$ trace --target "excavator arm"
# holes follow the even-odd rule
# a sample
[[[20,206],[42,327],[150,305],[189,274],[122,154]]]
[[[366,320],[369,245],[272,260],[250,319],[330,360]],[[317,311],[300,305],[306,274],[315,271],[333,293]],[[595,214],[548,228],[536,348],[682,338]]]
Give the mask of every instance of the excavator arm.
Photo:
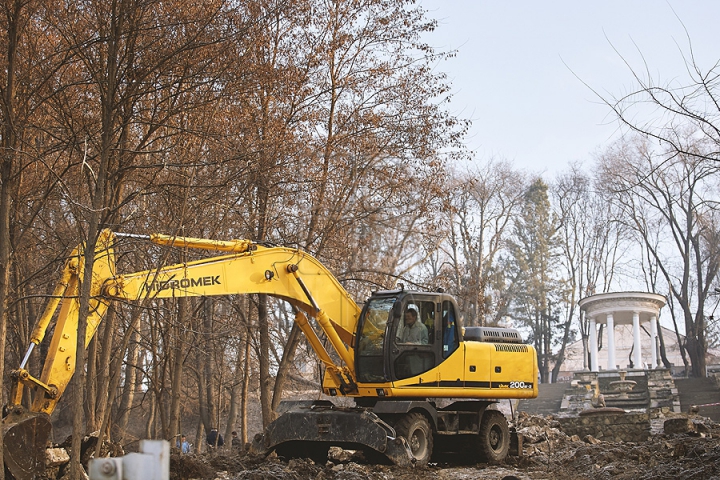
[[[357,393],[352,345],[360,308],[330,272],[312,256],[298,250],[282,247],[266,247],[247,240],[220,241],[155,234],[147,236],[128,235],[146,239],[155,244],[208,251],[223,254],[200,260],[122,275],[116,275],[114,246],[117,235],[109,231],[103,231],[96,245],[86,335],[86,346],[90,342],[111,301],[139,302],[147,298],[164,298],[242,294],[265,294],[288,301],[296,310],[295,319],[319,358],[326,366],[325,387],[337,389],[341,394],[352,395]],[[74,249],[65,264],[61,279],[31,336],[30,345],[19,368],[11,372],[12,390],[3,424],[5,463],[17,479],[34,478],[42,466],[44,448],[50,433],[49,415],[53,412],[75,371],[80,284],[83,277],[84,245]],[[56,316],[56,324],[42,372],[36,379],[26,368],[32,350],[42,342],[50,322]],[[314,318],[340,359],[341,365],[334,361],[308,321],[308,316]],[[27,411],[22,407],[25,386],[32,391],[32,400]]]
[[[297,309],[296,321],[337,383],[334,387],[351,394],[355,385],[353,350],[347,347],[352,344],[355,326],[361,310],[334,276],[316,258],[298,250],[282,247],[264,247],[247,240],[222,241],[160,235],[140,236],[156,244],[229,253],[200,260],[122,275],[115,275],[114,233],[105,230],[97,243],[91,290],[91,303],[86,334],[86,345],[91,341],[111,300],[138,302],[146,298],[165,298],[199,296],[219,296],[235,294],[265,294],[286,300]],[[13,384],[10,407],[20,407],[25,385],[35,391],[30,411],[51,414],[74,373],[79,305],[79,284],[82,277],[83,245],[73,251],[64,267],[62,277],[32,335],[30,346],[20,367],[12,372]],[[25,368],[31,352],[43,339],[48,326],[59,308],[57,321],[44,367],[39,378],[33,377]],[[338,365],[333,361],[307,320],[308,316],[314,317],[344,365]]]
[[[17,480],[36,478],[38,472],[43,470],[46,444],[51,432],[50,416],[70,381],[75,370],[77,342],[80,284],[84,274],[84,257],[85,247],[81,244],[74,249],[65,263],[60,280],[31,335],[30,344],[19,367],[11,372],[11,391],[2,422],[4,462]],[[110,232],[104,230],[99,237],[96,246],[94,267],[91,278],[90,301],[87,322],[85,344],[89,344],[111,300],[99,296],[105,281],[115,275],[115,257],[113,246],[114,238]],[[56,324],[42,371],[38,379],[26,369],[32,351],[43,341],[47,329],[57,312]],[[23,396],[26,386],[33,392],[32,401],[28,410],[23,407]]]

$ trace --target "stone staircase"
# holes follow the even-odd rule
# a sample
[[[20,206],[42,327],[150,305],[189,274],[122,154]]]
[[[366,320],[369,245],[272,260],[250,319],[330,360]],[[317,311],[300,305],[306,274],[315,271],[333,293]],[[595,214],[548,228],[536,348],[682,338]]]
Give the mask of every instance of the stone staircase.
[[[519,402],[517,410],[536,415],[544,415],[555,414],[559,412],[565,391],[569,386],[569,383],[542,383],[538,385],[538,397],[534,399],[524,399]]]
[[[720,389],[713,378],[685,378],[674,380],[679,394],[681,411],[687,413],[691,406],[695,405],[699,406],[698,414],[710,418],[716,422],[720,422],[720,405],[708,405],[720,403]]]
[[[607,407],[612,407],[621,408],[627,410],[647,409],[649,398],[647,390],[642,392],[630,393],[623,397],[619,396],[605,395],[605,403]]]

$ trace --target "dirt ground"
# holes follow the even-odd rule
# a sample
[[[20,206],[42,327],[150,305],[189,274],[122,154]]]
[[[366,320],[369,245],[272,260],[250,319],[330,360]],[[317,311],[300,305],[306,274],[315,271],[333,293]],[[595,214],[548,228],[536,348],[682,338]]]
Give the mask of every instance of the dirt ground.
[[[720,479],[720,425],[704,417],[689,417],[696,428],[692,433],[666,434],[661,428],[645,442],[637,443],[599,441],[591,437],[583,439],[569,437],[559,430],[557,422],[551,417],[530,416],[518,422],[516,428],[524,437],[523,456],[509,457],[502,465],[489,465],[475,462],[466,455],[460,458],[437,458],[427,466],[411,468],[369,464],[363,461],[361,456],[332,448],[327,463],[320,465],[308,459],[294,459],[286,462],[273,455],[267,458],[256,457],[240,452],[226,452],[202,455],[173,455],[171,459],[171,480],[206,479],[234,480],[239,479],[291,479],[295,480],[316,479],[354,479],[401,480],[428,478],[461,480],[470,479],[524,480],[617,479],[640,480],[649,479]]]

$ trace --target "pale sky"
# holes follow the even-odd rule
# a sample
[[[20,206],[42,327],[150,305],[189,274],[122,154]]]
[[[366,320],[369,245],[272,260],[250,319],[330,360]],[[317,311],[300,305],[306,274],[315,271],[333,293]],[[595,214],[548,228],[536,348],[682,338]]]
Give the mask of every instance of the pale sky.
[[[673,80],[683,84],[688,78],[681,52],[689,52],[688,32],[697,63],[706,71],[720,60],[720,1],[702,0],[597,0],[593,1],[571,0],[556,1],[418,0],[431,17],[439,20],[439,28],[424,39],[438,50],[458,50],[457,57],[438,64],[436,68],[447,73],[453,87],[454,98],[449,108],[453,114],[474,121],[467,142],[479,162],[494,157],[510,160],[516,167],[551,177],[575,161],[591,162],[594,154],[619,135],[618,125],[610,112],[578,77],[603,94],[618,96],[634,87],[633,78],[621,55],[636,69],[643,70],[643,56],[653,78],[662,82]]]

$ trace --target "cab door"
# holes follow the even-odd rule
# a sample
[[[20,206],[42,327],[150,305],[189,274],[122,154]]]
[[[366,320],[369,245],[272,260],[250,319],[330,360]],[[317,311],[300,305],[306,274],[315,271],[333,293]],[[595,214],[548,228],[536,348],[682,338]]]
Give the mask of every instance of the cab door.
[[[440,304],[440,296],[436,295],[408,293],[399,300],[394,309],[393,328],[388,339],[390,343],[389,356],[392,379],[399,380],[419,375],[435,367],[442,360],[442,334],[439,320]]]
[[[459,347],[460,329],[457,307],[454,300],[449,295],[444,295],[440,307],[440,330],[438,340],[442,342],[441,351],[441,355],[443,359],[447,358]]]

